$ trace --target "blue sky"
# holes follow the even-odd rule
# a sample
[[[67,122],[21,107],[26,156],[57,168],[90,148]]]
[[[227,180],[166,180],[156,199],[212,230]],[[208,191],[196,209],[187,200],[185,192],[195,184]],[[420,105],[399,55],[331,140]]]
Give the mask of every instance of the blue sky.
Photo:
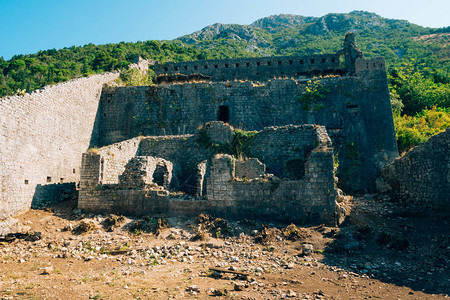
[[[330,13],[345,13],[354,10],[363,10],[376,13],[387,18],[405,19],[413,23],[430,27],[445,27],[450,25],[450,0],[411,0],[407,1],[383,0],[322,0],[318,1],[290,0],[161,0],[11,0],[0,0],[0,55],[7,59],[17,54],[26,54],[48,49],[84,45],[90,43],[96,44],[143,41],[152,39],[161,40],[169,40],[192,32],[214,23],[228,23],[249,24],[257,19],[270,15],[284,13],[318,17]]]

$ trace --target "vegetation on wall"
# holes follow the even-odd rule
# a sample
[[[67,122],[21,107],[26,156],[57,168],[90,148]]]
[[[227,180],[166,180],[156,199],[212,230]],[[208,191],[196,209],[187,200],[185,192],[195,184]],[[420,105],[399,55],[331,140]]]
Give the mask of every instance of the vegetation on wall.
[[[313,78],[306,83],[305,90],[302,95],[299,99],[300,103],[302,104],[303,110],[307,111],[311,109],[316,111],[323,107],[323,104],[319,101],[326,98],[326,94],[330,92],[330,90],[324,86],[320,79],[316,78]]]
[[[153,70],[149,69],[149,70],[144,72],[138,69],[134,68],[130,68],[121,72],[119,77],[116,81],[119,85],[132,86],[146,86],[151,85],[153,84],[152,79],[154,78],[154,74]]]
[[[258,132],[256,131],[246,131],[239,129],[235,129],[233,133],[233,137],[230,143],[222,144],[213,143],[210,139],[206,131],[202,127],[199,131],[198,142],[208,149],[211,149],[212,153],[215,154],[220,153],[232,155],[238,158],[252,157],[249,152],[249,148]]]

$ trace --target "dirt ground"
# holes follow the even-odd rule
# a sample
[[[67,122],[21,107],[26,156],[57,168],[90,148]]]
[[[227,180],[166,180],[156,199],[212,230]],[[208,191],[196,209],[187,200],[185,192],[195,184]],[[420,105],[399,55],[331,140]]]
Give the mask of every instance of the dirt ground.
[[[5,299],[182,299],[188,298],[273,299],[285,298],[300,299],[447,299],[450,292],[450,251],[449,218],[406,209],[379,196],[365,195],[354,199],[350,204],[351,212],[344,223],[337,227],[278,224],[266,224],[249,220],[231,221],[201,215],[197,218],[137,219],[117,216],[85,215],[76,209],[76,202],[64,202],[43,210],[30,210],[17,217],[24,233],[0,239],[0,298]]]

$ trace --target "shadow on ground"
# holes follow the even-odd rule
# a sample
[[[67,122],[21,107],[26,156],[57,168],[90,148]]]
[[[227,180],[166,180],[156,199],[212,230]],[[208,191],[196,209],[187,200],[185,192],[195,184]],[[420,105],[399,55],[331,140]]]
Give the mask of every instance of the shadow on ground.
[[[300,244],[311,240],[310,232],[316,232],[318,236],[323,236],[321,245],[315,249],[324,249],[322,263],[360,274],[364,274],[374,279],[399,286],[404,286],[430,294],[450,294],[450,235],[449,216],[444,214],[433,214],[420,211],[413,211],[378,196],[356,197],[353,208],[343,224],[337,229],[329,228],[323,231],[323,226],[286,227],[287,224],[274,224],[264,225],[263,222],[244,220],[234,222],[210,217],[205,219],[188,217],[183,224],[195,239],[195,234],[201,239],[202,231],[214,237],[224,238],[228,236],[236,236],[242,232],[253,237],[254,242],[264,244],[279,236],[295,241]],[[77,209],[77,201],[71,200],[52,204],[48,207],[43,209],[52,211],[55,216],[71,221],[80,221],[95,218],[95,214],[84,214]],[[134,221],[123,227],[131,233],[147,232],[154,233],[168,224],[158,224],[160,216],[139,218],[130,218]],[[296,233],[295,239],[290,239],[285,232]],[[103,226],[105,230],[113,223],[106,222]],[[331,243],[325,246],[325,241],[331,239]],[[112,217],[104,215],[105,221]],[[238,225],[238,230],[232,229]]]
[[[397,203],[389,202],[376,196],[356,199],[355,205],[332,243],[327,246],[324,252],[324,263],[361,274],[365,274],[375,279],[401,286],[407,286],[414,290],[432,294],[450,294],[450,236],[449,215],[410,210]]]

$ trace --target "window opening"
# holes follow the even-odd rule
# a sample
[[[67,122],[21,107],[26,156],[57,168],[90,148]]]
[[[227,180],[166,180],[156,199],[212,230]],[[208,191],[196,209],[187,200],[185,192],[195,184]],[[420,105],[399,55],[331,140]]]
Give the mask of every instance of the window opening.
[[[223,122],[225,123],[228,123],[229,121],[229,109],[228,105],[221,105],[220,107],[219,105],[218,120]]]
[[[165,169],[163,165],[161,165],[157,164],[155,170],[153,174],[153,182],[157,184],[159,186],[164,186],[164,181]]]

